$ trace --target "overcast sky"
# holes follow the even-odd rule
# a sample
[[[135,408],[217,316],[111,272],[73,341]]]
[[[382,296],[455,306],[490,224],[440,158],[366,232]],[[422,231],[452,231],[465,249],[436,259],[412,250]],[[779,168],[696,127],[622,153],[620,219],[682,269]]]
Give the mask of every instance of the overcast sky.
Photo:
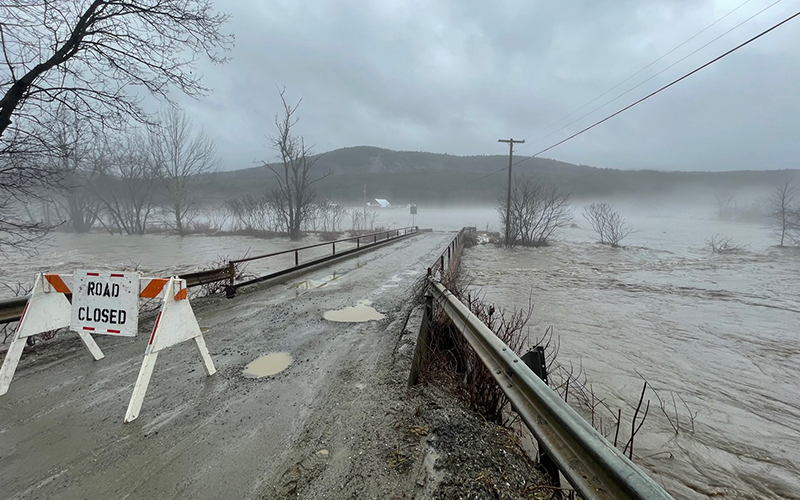
[[[678,77],[798,11],[798,1],[785,0],[592,115],[540,141],[542,137],[645,80],[774,2],[774,0],[690,1],[479,1],[256,1],[216,0],[214,6],[232,16],[227,28],[237,36],[228,65],[199,65],[212,94],[198,102],[181,96],[178,100],[194,121],[215,139],[226,169],[250,168],[255,160],[274,160],[266,136],[274,130],[274,115],[281,107],[276,86],[285,86],[289,101],[302,99],[297,130],[319,152],[359,145],[460,155],[507,154],[507,145],[495,142],[500,138],[528,139],[518,154],[533,154]],[[610,168],[692,170],[800,168],[800,17],[618,117],[543,155],[553,159]],[[738,7],[735,12],[604,97],[555,126],[548,127],[649,64]]]

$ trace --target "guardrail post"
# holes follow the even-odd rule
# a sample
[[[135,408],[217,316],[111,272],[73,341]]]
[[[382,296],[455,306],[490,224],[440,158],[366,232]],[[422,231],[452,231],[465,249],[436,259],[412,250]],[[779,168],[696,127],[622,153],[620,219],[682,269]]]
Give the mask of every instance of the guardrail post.
[[[228,284],[225,288],[226,298],[230,299],[231,298],[235,297],[236,293],[235,282],[235,271],[236,273],[235,262],[229,261],[228,268]]]
[[[544,347],[540,346],[535,346],[532,350],[523,355],[521,359],[539,378],[547,384],[548,382],[546,361]],[[553,486],[560,487],[560,480],[559,469],[551,457],[539,445],[539,463],[543,469],[547,472]]]
[[[422,320],[414,353],[414,356],[408,382],[409,387],[417,383],[421,369],[427,363],[430,346],[430,332],[432,320],[433,308],[433,299],[432,295],[428,294],[424,296],[424,311]]]
[[[360,248],[360,236],[357,240],[357,248]]]
[[[297,251],[295,251],[295,267],[299,265],[299,252]]]
[[[332,255],[333,255],[337,254],[335,252],[335,242],[333,242],[332,245]]]
[[[378,242],[377,241],[377,234],[375,234],[374,237],[374,243]]]

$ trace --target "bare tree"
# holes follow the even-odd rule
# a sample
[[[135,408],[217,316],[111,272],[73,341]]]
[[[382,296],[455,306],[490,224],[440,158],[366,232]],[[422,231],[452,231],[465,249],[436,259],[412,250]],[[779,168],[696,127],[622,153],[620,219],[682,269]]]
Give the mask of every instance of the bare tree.
[[[129,134],[112,144],[109,150],[99,152],[94,160],[95,168],[98,172],[92,185],[95,194],[102,203],[104,217],[99,218],[101,223],[112,234],[116,231],[122,234],[146,234],[148,223],[156,205],[156,187],[161,177],[160,171],[146,149],[146,138],[138,131]]]
[[[12,162],[0,165],[0,253],[4,253],[11,248],[29,250],[34,243],[51,229],[51,224],[26,217],[27,200],[26,196],[32,192],[39,180],[36,176],[37,171],[45,175],[50,174],[47,170],[35,165],[20,168]]]
[[[72,107],[76,101],[87,104],[77,109],[89,118],[102,122],[114,116],[125,115],[139,120],[142,115],[137,96],[126,93],[129,86],[144,87],[152,94],[170,101],[169,90],[175,88],[193,97],[207,93],[196,70],[197,54],[204,54],[217,64],[225,61],[221,54],[231,46],[233,37],[219,32],[229,16],[215,12],[209,0],[20,0],[0,5],[0,45],[2,49],[4,74],[0,84],[0,137],[11,128],[13,132],[25,134],[31,130],[30,123],[41,123],[54,102]]]
[[[219,162],[213,140],[201,131],[192,138],[192,122],[183,111],[171,108],[160,113],[160,123],[156,126],[151,126],[149,130],[149,142],[155,165],[160,171],[164,179],[167,192],[166,205],[174,224],[174,228],[181,237],[186,234],[186,223],[195,213],[198,201],[197,190],[203,174],[207,174],[216,170]]]
[[[271,196],[266,195],[258,196],[248,195],[226,200],[225,204],[233,219],[232,228],[233,231],[239,231],[258,236],[267,236],[268,234],[277,232],[279,223],[277,214],[274,206],[271,201]]]
[[[273,201],[291,239],[299,239],[303,222],[312,208],[316,198],[316,192],[313,185],[327,176],[331,172],[315,177],[313,173],[313,167],[319,157],[312,159],[311,147],[306,146],[303,137],[292,135],[291,129],[299,121],[295,114],[302,100],[293,106],[287,103],[284,88],[279,91],[283,107],[283,115],[276,114],[275,122],[278,134],[270,139],[272,146],[280,155],[281,165],[277,169],[263,161],[263,164],[272,171],[278,185],[272,194]]]
[[[518,175],[515,179],[511,198],[510,221],[506,221],[506,199],[501,199],[498,209],[503,227],[510,223],[509,240],[505,245],[511,247],[518,245],[537,247],[547,245],[556,230],[569,224],[572,219],[572,213],[569,194],[560,192],[556,186],[546,185],[530,177]]]
[[[791,237],[791,232],[796,229],[800,229],[800,209],[794,206],[794,202],[797,190],[788,180],[781,186],[775,188],[769,200],[772,209],[770,215],[775,221],[780,238],[779,246],[784,246],[785,240],[787,236]]]
[[[600,238],[600,243],[611,245],[613,247],[618,247],[621,241],[630,234],[634,232],[632,228],[627,225],[623,217],[614,208],[612,204],[604,203],[592,203],[591,205],[584,207],[583,215],[591,225]]]
[[[717,219],[725,221],[734,219],[736,214],[737,209],[735,199],[735,194],[729,193],[720,193],[715,196],[716,214]]]
[[[57,109],[66,107],[97,127],[120,127],[129,119],[144,121],[148,117],[140,108],[139,88],[144,88],[153,95],[169,101],[171,90],[176,89],[193,97],[207,93],[196,70],[199,55],[204,54],[216,63],[225,62],[223,54],[232,45],[233,37],[220,32],[227,15],[215,12],[209,0],[17,0],[0,4],[0,156],[0,203],[8,206],[22,197],[40,194],[40,189],[60,180],[52,168],[58,164],[41,161],[41,155],[58,158],[59,148],[49,140]],[[0,231],[6,241],[23,241],[44,228],[40,223],[26,223],[15,217],[12,210],[0,210]]]
[[[52,161],[58,164],[52,169],[59,172],[61,180],[54,185],[53,207],[60,216],[62,210],[71,229],[77,233],[85,233],[91,230],[97,220],[100,202],[89,188],[96,171],[91,164],[93,145],[96,139],[88,123],[79,115],[63,107],[57,114],[53,129],[55,135],[53,139],[57,157],[44,156],[42,161]]]

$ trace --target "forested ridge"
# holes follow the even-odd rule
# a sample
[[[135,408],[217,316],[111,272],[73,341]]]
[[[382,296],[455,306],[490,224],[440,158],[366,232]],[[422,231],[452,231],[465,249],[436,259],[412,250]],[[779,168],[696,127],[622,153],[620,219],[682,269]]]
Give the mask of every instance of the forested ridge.
[[[321,175],[332,172],[316,186],[323,196],[337,202],[356,203],[363,199],[365,184],[368,197],[385,198],[396,204],[421,203],[495,202],[504,192],[507,175],[508,156],[504,155],[482,156],[458,156],[425,152],[395,151],[373,147],[361,146],[339,149],[320,155],[314,169]],[[716,193],[736,193],[742,191],[768,191],[787,180],[800,178],[799,170],[757,170],[706,172],[636,170],[621,170],[572,164],[544,158],[533,158],[514,166],[514,175],[533,175],[543,182],[555,185],[578,198],[623,198],[661,196],[668,197],[689,195],[693,192]],[[210,198],[224,198],[246,193],[258,193],[271,188],[274,182],[272,174],[266,167],[260,166],[216,173],[206,184]],[[515,162],[525,157],[515,157]]]

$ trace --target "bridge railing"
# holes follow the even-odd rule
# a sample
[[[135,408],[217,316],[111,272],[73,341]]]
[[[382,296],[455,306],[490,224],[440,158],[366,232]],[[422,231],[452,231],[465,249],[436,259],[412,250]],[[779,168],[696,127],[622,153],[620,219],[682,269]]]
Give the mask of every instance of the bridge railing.
[[[457,233],[434,262],[427,270],[428,276],[434,276],[438,275],[441,281],[446,281],[452,278],[454,272],[457,270],[467,234],[475,231],[476,227],[464,227]]]
[[[397,239],[419,233],[418,225],[401,228],[374,232],[352,237],[294,248],[288,250],[230,261],[228,265],[224,267],[179,275],[179,277],[186,280],[188,288],[195,287],[216,282],[225,281],[229,282],[226,288],[228,297],[234,296],[237,288],[253,284],[299,270],[372,247],[384,244]],[[235,282],[236,272],[236,264],[286,255],[294,253],[294,266],[287,267],[274,272],[238,283]],[[7,299],[0,299],[0,324],[18,321],[30,296],[26,296]],[[330,253],[302,260],[300,255],[311,249],[317,249],[323,247],[330,247]],[[351,247],[342,251],[342,244],[350,243]],[[336,244],[340,245],[337,253]],[[353,241],[356,247],[352,247]]]
[[[227,297],[235,296],[237,288],[250,285],[287,274],[372,247],[381,245],[392,241],[419,233],[418,225],[370,233],[334,241],[315,244],[267,254],[230,261],[228,270],[229,278],[229,283],[227,287]],[[283,256],[294,254],[294,265],[260,276],[235,284],[235,264]],[[301,253],[313,249],[318,249],[324,247],[330,247],[330,254],[316,255],[304,261],[301,257]],[[351,247],[345,250],[341,249],[343,243],[350,243]],[[355,241],[355,247],[351,246]],[[339,251],[336,250],[339,243]]]
[[[431,301],[435,300],[466,340],[504,393],[523,422],[537,440],[539,446],[566,478],[582,499],[590,500],[673,500],[669,494],[606,439],[561,398],[506,344],[502,341],[442,284],[443,278],[450,278],[455,271],[463,245],[465,228],[453,240],[428,270],[428,290],[432,300],[428,299],[412,370],[411,383],[415,382],[419,365],[427,356],[428,346],[429,332]]]

